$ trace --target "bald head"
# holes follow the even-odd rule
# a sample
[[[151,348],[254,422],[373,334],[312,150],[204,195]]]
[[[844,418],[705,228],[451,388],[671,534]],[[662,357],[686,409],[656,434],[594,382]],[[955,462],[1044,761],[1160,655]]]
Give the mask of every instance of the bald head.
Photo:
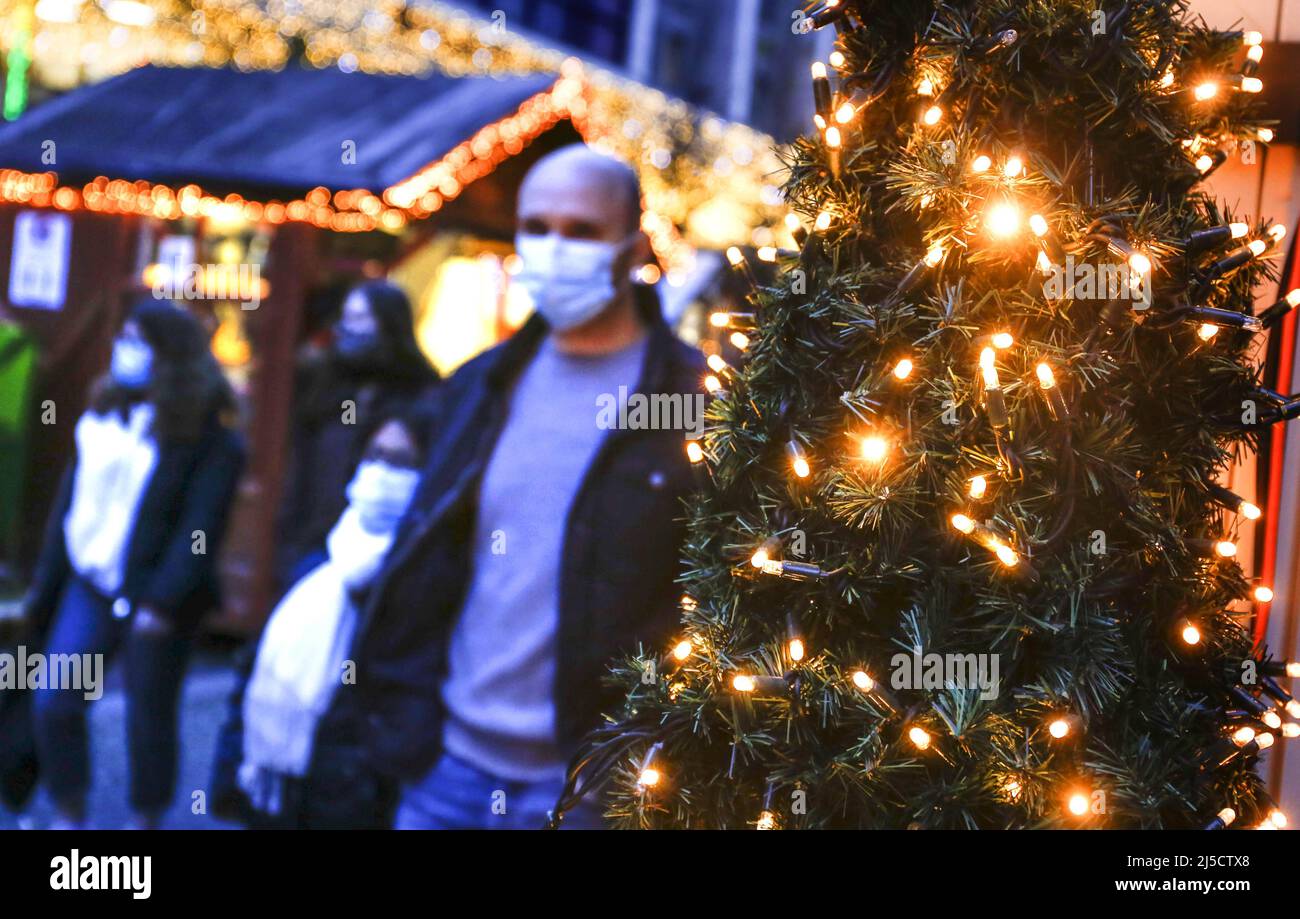
[[[518,222],[520,231],[536,235],[555,233],[572,238],[620,241],[639,229],[641,216],[641,191],[636,171],[624,162],[596,151],[581,143],[552,151],[536,162],[525,177],[519,193]]]

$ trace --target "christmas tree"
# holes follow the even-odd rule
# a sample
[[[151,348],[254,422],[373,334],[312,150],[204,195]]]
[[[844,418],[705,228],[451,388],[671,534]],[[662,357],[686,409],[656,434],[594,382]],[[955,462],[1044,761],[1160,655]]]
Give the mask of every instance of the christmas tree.
[[[1224,827],[1280,822],[1256,772],[1260,752],[1298,729],[1281,718],[1300,711],[1279,682],[1287,668],[1260,655],[1243,625],[1268,588],[1249,582],[1234,558],[1238,522],[1260,511],[1218,484],[1230,462],[1256,447],[1267,426],[1300,410],[1257,384],[1256,335],[1300,300],[1300,291],[1256,315],[1251,291],[1270,277],[1285,229],[1232,214],[1205,194],[1203,180],[1231,156],[1250,156],[1273,135],[1253,114],[1261,36],[1208,29],[1177,0],[842,0],[809,11],[810,24],[839,32],[830,62],[812,67],[817,130],[793,146],[785,188],[797,250],[778,254],[776,280],[761,284],[743,254],[730,252],[735,269],[754,285],[747,312],[713,316],[714,325],[741,332],[743,359],[712,358],[710,426],[702,442],[687,445],[704,485],[690,512],[680,643],[619,664],[614,673],[628,700],[575,761],[570,788],[607,780],[610,815],[619,827],[790,828]]]

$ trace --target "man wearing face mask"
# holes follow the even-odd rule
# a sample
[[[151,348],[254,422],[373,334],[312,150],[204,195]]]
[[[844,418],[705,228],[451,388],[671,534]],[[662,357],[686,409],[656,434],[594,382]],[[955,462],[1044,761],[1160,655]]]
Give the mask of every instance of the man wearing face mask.
[[[436,397],[437,431],[415,500],[369,598],[353,652],[358,668],[357,692],[345,694],[364,718],[365,741],[375,765],[405,783],[396,821],[398,828],[527,828],[540,826],[562,787],[567,760],[614,699],[600,681],[612,657],[668,641],[678,621],[675,586],[684,498],[693,485],[682,430],[601,430],[597,410],[601,397],[625,391],[695,398],[702,376],[701,356],[672,336],[651,289],[633,287],[630,272],[650,259],[648,240],[639,232],[641,209],[636,174],[626,165],[578,145],[554,152],[537,163],[523,181],[518,208],[519,281],[531,295],[537,313],[512,339],[467,364]],[[565,826],[601,826],[599,807],[571,812]]]

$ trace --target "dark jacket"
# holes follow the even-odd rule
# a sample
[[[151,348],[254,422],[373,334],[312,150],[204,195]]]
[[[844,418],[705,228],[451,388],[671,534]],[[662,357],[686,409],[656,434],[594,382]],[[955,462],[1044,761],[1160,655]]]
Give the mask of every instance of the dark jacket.
[[[417,779],[433,765],[440,752],[443,715],[440,694],[451,627],[462,606],[471,574],[471,541],[481,478],[505,419],[512,384],[548,330],[536,316],[511,339],[464,366],[437,394],[435,437],[417,495],[365,605],[352,655],[357,665],[357,683],[341,688],[327,723],[355,718],[373,766],[396,779]],[[682,499],[695,487],[682,430],[613,430],[606,435],[582,481],[567,518],[560,588],[555,687],[557,744],[567,756],[618,698],[601,681],[612,659],[643,644],[664,648],[679,623],[675,581],[684,531]],[[652,323],[640,393],[699,393],[703,369],[701,354],[678,340],[662,320],[656,303],[642,305]]]
[[[164,441],[158,445],[158,459],[140,502],[128,542],[122,587],[119,594],[136,606],[149,605],[170,618],[181,631],[193,627],[200,617],[219,602],[215,561],[244,460],[242,439],[213,418],[200,437],[192,442]],[[56,608],[63,587],[72,572],[62,528],[70,506],[75,472],[75,460],[66,471],[46,528],[43,549],[34,574],[25,612],[39,634],[43,634]],[[206,552],[198,555],[194,550],[194,531],[204,532]]]

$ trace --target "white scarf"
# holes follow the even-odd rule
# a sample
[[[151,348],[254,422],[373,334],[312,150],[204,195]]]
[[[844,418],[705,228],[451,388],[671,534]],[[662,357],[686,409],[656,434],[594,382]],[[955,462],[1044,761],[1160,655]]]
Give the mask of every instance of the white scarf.
[[[375,576],[392,541],[393,530],[375,534],[362,527],[362,512],[350,504],[326,539],[329,559],[300,580],[276,607],[264,631],[243,704],[244,737],[239,782],[257,810],[274,815],[282,812],[285,778],[305,776],[310,762],[316,728],[343,677],[343,666],[355,629],[356,611],[348,592],[365,586]]]
[[[138,509],[158,460],[158,448],[149,432],[154,414],[153,406],[143,403],[133,406],[125,422],[116,410],[103,414],[88,411],[79,420],[75,429],[77,456],[70,507],[63,521],[65,543],[72,568],[107,596],[116,596],[124,580],[126,555]]]

